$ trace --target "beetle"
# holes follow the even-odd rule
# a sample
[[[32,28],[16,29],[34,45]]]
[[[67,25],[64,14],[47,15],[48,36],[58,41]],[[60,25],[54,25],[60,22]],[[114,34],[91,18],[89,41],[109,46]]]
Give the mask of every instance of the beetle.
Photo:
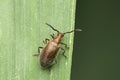
[[[52,29],[57,32],[57,36],[55,37],[53,33],[51,36],[53,39],[54,40],[51,40],[47,38],[46,37],[45,41],[42,42],[46,43],[46,46],[44,47],[38,47],[38,54],[33,56],[39,56],[40,60],[40,65],[44,68],[49,68],[49,70],[52,66],[54,61],[56,62],[56,57],[59,50],[59,49],[63,50],[63,53],[62,54],[66,57],[65,55],[64,55],[65,51],[61,46],[60,48],[60,44],[64,45],[67,49],[68,48],[67,44],[61,42],[63,37],[64,37],[65,34],[71,33],[75,31],[81,31],[81,29],[77,29],[66,32],[63,33],[59,31],[50,25],[51,24],[46,23],[46,25],[47,25]],[[42,49],[41,53],[40,50],[40,49]]]

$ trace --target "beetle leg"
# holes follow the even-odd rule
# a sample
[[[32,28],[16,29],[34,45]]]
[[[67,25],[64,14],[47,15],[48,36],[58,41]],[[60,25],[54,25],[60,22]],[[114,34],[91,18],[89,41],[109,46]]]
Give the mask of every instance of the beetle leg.
[[[55,59],[53,64],[48,68],[49,72],[51,72],[51,68],[56,64],[57,64],[57,59]]]
[[[48,68],[49,72],[51,72],[51,68],[56,64],[57,64],[57,60],[55,58],[55,62]]]
[[[55,58],[55,64],[57,64],[57,60]]]
[[[52,66],[56,64],[57,64],[57,60],[55,59],[53,64],[52,65]]]
[[[49,41],[51,41],[47,38],[42,42],[45,44]]]
[[[32,56],[39,56],[39,54],[35,54]]]
[[[34,54],[33,56],[39,56],[40,53],[40,49],[43,49],[43,47],[38,47],[38,54]]]
[[[68,57],[64,54],[65,52],[65,50],[64,49],[60,47],[61,51],[62,49],[63,51],[62,55],[66,58]]]
[[[49,72],[51,72],[51,67],[48,68]]]
[[[54,33],[50,35],[53,39],[55,38],[55,34]]]
[[[40,49],[43,49],[43,47],[38,47],[38,53],[40,53]]]
[[[60,44],[64,45],[66,49],[67,48],[68,50],[69,46],[68,48],[67,44],[61,42]]]
[[[52,65],[48,67],[49,72],[51,72],[51,68],[56,64],[57,64],[57,58],[56,60],[55,58],[54,63],[50,64]]]

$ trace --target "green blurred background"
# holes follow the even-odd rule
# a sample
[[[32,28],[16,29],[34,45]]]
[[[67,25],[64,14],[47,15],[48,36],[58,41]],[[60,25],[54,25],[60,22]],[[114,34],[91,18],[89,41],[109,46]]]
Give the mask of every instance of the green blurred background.
[[[80,28],[84,30],[81,32],[76,32],[75,35],[74,45],[73,60],[72,67],[71,80],[120,80],[120,1],[118,0],[77,0],[76,17],[76,28]]]

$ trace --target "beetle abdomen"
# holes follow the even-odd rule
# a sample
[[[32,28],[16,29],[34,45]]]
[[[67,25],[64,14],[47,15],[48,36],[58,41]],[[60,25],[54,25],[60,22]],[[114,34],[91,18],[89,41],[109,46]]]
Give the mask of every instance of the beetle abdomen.
[[[40,57],[40,63],[42,67],[47,68],[51,67],[54,60],[60,47],[59,46],[58,44],[52,41],[50,41],[43,50]]]

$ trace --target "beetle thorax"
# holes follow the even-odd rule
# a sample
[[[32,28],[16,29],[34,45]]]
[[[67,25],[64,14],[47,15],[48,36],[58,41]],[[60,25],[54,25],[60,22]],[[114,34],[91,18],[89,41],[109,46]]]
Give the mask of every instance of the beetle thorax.
[[[64,35],[65,34],[59,33],[58,35],[53,41],[59,44],[61,42],[62,38]]]

